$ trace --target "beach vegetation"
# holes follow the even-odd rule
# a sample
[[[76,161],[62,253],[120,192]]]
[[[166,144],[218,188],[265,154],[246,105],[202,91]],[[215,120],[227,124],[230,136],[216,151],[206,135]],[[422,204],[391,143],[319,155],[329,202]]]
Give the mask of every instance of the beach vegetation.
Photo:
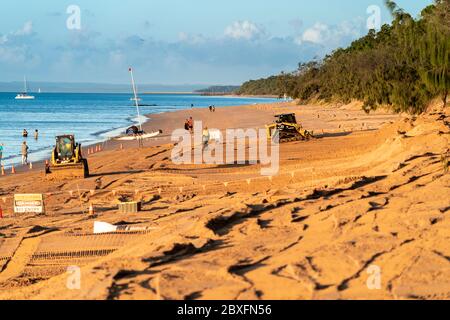
[[[381,106],[385,106],[396,112],[407,112],[415,115],[424,112],[432,100],[439,96],[445,107],[447,104],[450,82],[449,54],[450,44],[450,0],[435,0],[434,4],[423,9],[419,17],[414,18],[398,6],[394,1],[384,0],[393,17],[392,23],[383,25],[379,31],[371,30],[364,36],[356,40],[348,48],[339,48],[322,59],[300,64],[294,72],[284,73],[264,79],[249,81],[243,84],[238,92],[240,94],[267,94],[281,96],[287,95],[302,102],[307,102],[313,99],[335,102],[347,103],[353,100],[363,101],[363,109],[369,112]]]

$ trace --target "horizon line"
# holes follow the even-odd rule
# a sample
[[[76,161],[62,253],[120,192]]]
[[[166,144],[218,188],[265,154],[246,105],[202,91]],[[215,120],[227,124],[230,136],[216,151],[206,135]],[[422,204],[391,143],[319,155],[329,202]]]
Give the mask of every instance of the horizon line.
[[[80,81],[76,82],[54,81],[35,80],[31,80],[27,79],[27,83],[37,83],[60,84],[88,84],[99,85],[122,86],[128,86],[131,84],[121,83],[97,82],[84,82]],[[198,83],[178,83],[174,84],[160,83],[142,83],[138,86],[152,86],[150,85],[159,86],[239,86],[242,84],[220,84]],[[24,80],[4,81],[0,80],[0,84],[5,84],[22,83]]]

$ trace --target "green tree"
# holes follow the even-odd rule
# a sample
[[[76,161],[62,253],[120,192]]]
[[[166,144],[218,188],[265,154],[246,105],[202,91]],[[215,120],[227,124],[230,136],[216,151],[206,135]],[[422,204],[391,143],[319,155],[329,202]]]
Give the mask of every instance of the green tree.
[[[419,72],[422,80],[430,92],[434,95],[441,95],[444,106],[445,107],[447,103],[447,99],[450,86],[450,71],[449,67],[450,55],[450,21],[450,8],[449,1],[436,1],[436,7],[425,9],[422,14],[426,20],[426,31],[418,43],[420,55],[420,65]]]

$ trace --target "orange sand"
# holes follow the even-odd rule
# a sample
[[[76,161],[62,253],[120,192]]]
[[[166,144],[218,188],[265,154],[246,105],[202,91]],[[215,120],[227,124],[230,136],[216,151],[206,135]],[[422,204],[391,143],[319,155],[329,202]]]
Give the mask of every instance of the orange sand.
[[[445,165],[448,160],[450,120],[448,111],[438,110],[417,118],[380,113],[365,115],[356,104],[342,107],[272,104],[217,109],[216,113],[198,109],[155,115],[146,125],[147,129],[164,129],[163,137],[146,142],[141,150],[132,142],[119,151],[117,143],[108,143],[109,150],[88,157],[93,176],[87,180],[67,181],[51,181],[36,171],[0,178],[0,201],[6,217],[0,220],[0,299],[450,299],[450,222],[449,217],[450,181]],[[182,127],[185,118],[191,115],[211,128],[261,128],[279,112],[295,112],[306,129],[314,131],[318,138],[307,142],[294,142],[281,145],[280,174],[270,179],[260,175],[260,165],[174,165],[170,160],[172,145],[168,135],[173,129]],[[12,216],[12,193],[50,193],[46,198],[47,215]],[[93,221],[154,227],[150,232],[92,235]],[[143,211],[138,214],[118,214],[117,207],[118,199],[143,200]],[[69,290],[67,266],[79,266],[81,270],[81,290]],[[380,289],[370,289],[367,285],[371,270],[380,270]],[[96,210],[94,218],[86,213],[91,202]]]

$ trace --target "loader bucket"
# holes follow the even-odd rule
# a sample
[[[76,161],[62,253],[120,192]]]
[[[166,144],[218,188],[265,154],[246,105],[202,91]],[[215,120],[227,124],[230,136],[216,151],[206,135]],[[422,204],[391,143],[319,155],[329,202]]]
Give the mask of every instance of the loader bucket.
[[[52,165],[47,168],[45,172],[47,178],[52,179],[58,180],[65,179],[70,179],[85,178],[89,177],[89,170],[87,162],[84,158],[80,163],[74,163],[62,164]]]

